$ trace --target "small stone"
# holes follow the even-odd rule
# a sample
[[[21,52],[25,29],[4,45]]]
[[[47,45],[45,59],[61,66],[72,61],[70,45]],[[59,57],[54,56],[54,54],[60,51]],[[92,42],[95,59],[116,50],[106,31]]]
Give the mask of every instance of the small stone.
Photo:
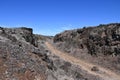
[[[94,66],[91,68],[91,71],[99,71],[98,67]]]

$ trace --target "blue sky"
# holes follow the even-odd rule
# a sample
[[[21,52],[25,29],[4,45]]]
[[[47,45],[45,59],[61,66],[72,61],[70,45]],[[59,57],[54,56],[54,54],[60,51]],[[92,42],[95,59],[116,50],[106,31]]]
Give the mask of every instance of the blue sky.
[[[120,0],[0,0],[0,26],[7,27],[20,27],[22,26],[29,27],[33,28],[34,32],[34,33],[46,35],[55,35],[55,34],[65,30],[80,28],[84,27],[85,26],[92,26],[102,24],[117,22],[120,22]]]

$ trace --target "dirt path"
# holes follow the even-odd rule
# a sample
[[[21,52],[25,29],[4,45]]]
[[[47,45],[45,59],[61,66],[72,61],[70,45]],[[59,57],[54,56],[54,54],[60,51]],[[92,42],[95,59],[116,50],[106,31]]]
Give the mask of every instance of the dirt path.
[[[48,42],[45,43],[49,50],[53,53],[54,53],[54,55],[58,56],[62,59],[71,63],[79,66],[84,70],[85,70],[90,74],[101,77],[103,80],[120,80],[120,76],[119,76],[111,71],[107,69],[100,67],[96,65],[94,65],[90,63],[84,62],[86,61],[81,60],[69,55],[66,53],[62,52],[58,50],[54,47]],[[94,66],[98,67],[99,71],[91,71],[91,68],[95,67]]]

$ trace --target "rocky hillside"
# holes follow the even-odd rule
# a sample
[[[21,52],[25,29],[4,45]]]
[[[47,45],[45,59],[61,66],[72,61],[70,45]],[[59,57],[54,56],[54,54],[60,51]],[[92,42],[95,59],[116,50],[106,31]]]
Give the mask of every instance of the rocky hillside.
[[[54,42],[58,48],[59,49],[68,53],[71,55],[77,57],[75,58],[83,59],[90,62],[94,63],[101,66],[106,67],[110,69],[115,71],[116,72],[120,73],[120,41],[120,23],[114,23],[110,24],[105,24],[107,25],[102,24],[98,26],[93,26],[81,29],[70,30],[62,32],[63,33],[57,34],[54,38]]]
[[[99,76],[90,74],[83,70],[79,67],[78,66],[71,63],[60,58],[60,57],[53,54],[52,53],[47,47],[44,43],[47,41],[53,40],[52,39],[52,37],[37,35],[33,34],[31,28],[27,28],[23,27],[19,28],[14,28],[8,29],[10,28],[4,28],[0,27],[0,80],[97,80],[103,80]]]
[[[96,27],[90,27],[86,28],[67,31],[64,32],[56,35],[55,37],[49,36],[45,36],[34,34],[32,29],[23,27],[17,28],[6,28],[0,27],[0,80],[119,80],[120,78],[119,76],[120,72],[120,24],[116,24],[100,25]]]

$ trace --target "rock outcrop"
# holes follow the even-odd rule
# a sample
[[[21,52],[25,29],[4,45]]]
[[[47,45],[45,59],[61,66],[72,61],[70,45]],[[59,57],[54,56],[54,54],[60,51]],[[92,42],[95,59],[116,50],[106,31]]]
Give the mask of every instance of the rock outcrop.
[[[34,35],[33,37],[32,29],[28,28],[13,28],[15,29],[3,28],[1,26],[0,31],[0,80],[32,80],[36,79],[36,80],[41,78],[41,80],[45,80],[46,78],[46,69],[47,71],[44,61],[43,63],[42,57],[45,58],[45,53],[44,55],[43,50],[39,49],[34,46],[35,40]],[[38,54],[40,55],[36,55],[36,53]]]
[[[54,42],[60,50],[67,52],[72,55],[78,58],[82,58],[88,61],[94,62],[101,65],[105,67],[109,67],[113,69],[113,67],[118,70],[118,69],[120,70],[119,64],[120,54],[120,24],[118,23],[113,23],[111,24],[105,24],[107,25],[102,24],[98,26],[94,27],[90,27],[81,29],[69,30],[56,35],[54,38]]]

